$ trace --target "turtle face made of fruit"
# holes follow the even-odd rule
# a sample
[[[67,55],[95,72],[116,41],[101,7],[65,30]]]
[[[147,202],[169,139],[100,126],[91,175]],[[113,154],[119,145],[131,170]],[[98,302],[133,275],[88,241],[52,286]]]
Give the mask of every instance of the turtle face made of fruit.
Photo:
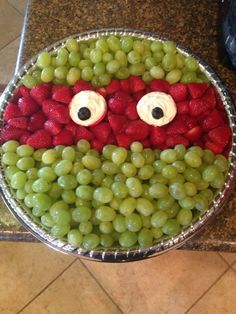
[[[71,82],[68,71],[67,82],[71,85],[51,83],[40,83],[35,86],[19,86],[4,110],[1,130],[2,160],[6,177],[18,200],[22,201],[36,219],[56,237],[66,239],[73,247],[81,246],[87,249],[93,249],[99,246],[107,248],[120,246],[126,248],[136,246],[147,247],[167,236],[172,236],[188,225],[201,213],[207,210],[217,190],[222,188],[228,165],[227,160],[231,145],[231,131],[222,101],[216,89],[208,83],[198,82],[168,82],[173,75],[166,65],[166,80],[153,78],[146,83],[139,75],[130,75],[123,79],[113,79],[102,87],[95,87],[89,82],[90,78],[78,79]],[[70,65],[76,75],[75,61],[78,45],[75,41],[67,46],[71,56]],[[40,56],[37,65],[49,71],[51,59],[46,55],[42,66]],[[160,58],[160,43],[153,43],[153,56]],[[128,55],[131,70],[135,59],[139,53],[131,51]],[[113,52],[119,40],[113,36],[114,48],[107,39],[108,45]],[[90,56],[93,63],[102,56],[92,52]],[[155,70],[160,74],[160,69],[154,64],[150,71],[155,78]],[[133,47],[138,51],[142,50],[142,42],[138,41]],[[172,60],[168,51],[161,62]],[[147,56],[145,63],[148,68],[153,61]],[[47,71],[41,70],[41,78],[46,78]],[[106,47],[103,38],[97,46]],[[124,57],[124,53],[115,54]],[[132,41],[127,40],[127,46]]]

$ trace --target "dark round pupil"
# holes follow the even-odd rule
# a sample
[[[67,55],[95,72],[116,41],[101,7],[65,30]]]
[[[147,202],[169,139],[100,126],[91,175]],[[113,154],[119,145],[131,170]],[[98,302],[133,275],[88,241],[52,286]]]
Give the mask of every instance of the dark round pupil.
[[[156,107],[152,109],[152,114],[153,118],[158,119],[162,118],[164,115],[163,110],[161,108],[157,107]]]
[[[91,115],[91,114],[90,110],[86,107],[81,107],[78,111],[78,117],[79,119],[84,121],[85,120],[89,119]]]

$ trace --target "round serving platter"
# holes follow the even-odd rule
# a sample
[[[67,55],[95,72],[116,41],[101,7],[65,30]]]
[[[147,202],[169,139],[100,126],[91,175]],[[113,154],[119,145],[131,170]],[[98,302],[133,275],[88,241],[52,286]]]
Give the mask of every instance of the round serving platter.
[[[209,65],[199,57],[192,52],[181,45],[175,42],[179,52],[187,56],[193,56],[199,63],[200,70],[207,76],[210,82],[217,90],[221,97],[228,116],[229,122],[232,132],[232,147],[229,156],[229,167],[224,186],[215,197],[209,209],[194,222],[175,236],[161,241],[148,248],[122,249],[123,248],[111,249],[102,249],[88,250],[73,247],[64,241],[55,238],[40,224],[34,220],[27,209],[18,201],[14,197],[11,189],[4,176],[3,168],[0,165],[0,191],[7,206],[11,212],[25,228],[31,232],[36,238],[54,249],[77,257],[81,257],[96,261],[111,262],[128,262],[156,256],[179,247],[205,227],[209,220],[222,210],[231,192],[234,185],[236,170],[236,138],[235,111],[232,99],[225,85]],[[100,29],[77,34],[70,36],[76,39],[78,42],[96,39],[101,36],[117,35],[122,36],[127,35],[150,40],[158,40],[163,41],[169,39],[152,33],[128,29]],[[18,87],[23,76],[27,73],[35,66],[38,54],[32,58],[23,66],[9,83],[0,98],[0,127],[3,122],[2,117],[4,109],[14,93],[15,89]],[[43,50],[52,52],[64,46],[68,36]]]

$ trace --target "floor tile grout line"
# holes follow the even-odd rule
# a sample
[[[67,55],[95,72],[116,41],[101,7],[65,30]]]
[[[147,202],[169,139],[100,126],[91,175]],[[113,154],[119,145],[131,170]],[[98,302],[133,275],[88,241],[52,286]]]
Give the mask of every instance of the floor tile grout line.
[[[84,263],[82,260],[78,259],[78,263],[79,261],[86,269],[95,281],[108,297],[114,305],[118,308],[120,312],[124,314],[124,313],[120,307],[113,299],[108,292],[103,286],[97,279],[95,276]]]
[[[63,269],[63,271],[62,271],[52,280],[38,293],[28,302],[18,311],[17,310],[16,314],[19,314],[26,308],[42,294],[47,288],[51,285],[62,275],[76,262],[76,257],[68,266]]]
[[[7,0],[7,3],[19,14],[21,15],[19,16],[24,16],[24,13],[20,12],[14,5]],[[26,1],[27,3],[27,0]]]
[[[20,33],[19,32],[18,36],[6,44],[2,47],[0,47],[0,52],[4,49],[9,45],[14,42],[14,41],[20,37]]]
[[[195,302],[183,313],[185,314],[189,313],[190,310],[205,296],[211,289],[212,288],[213,288],[216,283],[232,268],[229,265],[222,274],[208,287],[206,291],[204,291],[200,297],[195,300]]]
[[[230,266],[234,264],[234,261],[231,265],[220,253],[221,252],[216,252],[221,259],[225,262],[226,262],[228,266]]]

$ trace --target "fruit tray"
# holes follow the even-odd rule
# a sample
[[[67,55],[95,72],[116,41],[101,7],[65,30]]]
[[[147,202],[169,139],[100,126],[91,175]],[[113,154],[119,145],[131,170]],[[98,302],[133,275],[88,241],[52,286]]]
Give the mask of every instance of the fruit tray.
[[[3,199],[11,212],[19,221],[28,230],[38,239],[53,248],[62,252],[76,256],[98,261],[111,262],[127,262],[152,257],[166,252],[172,249],[180,247],[186,241],[197,234],[216,214],[222,210],[232,190],[234,182],[236,162],[235,155],[236,150],[235,133],[235,112],[233,103],[228,91],[224,84],[210,66],[204,61],[189,50],[175,42],[175,44],[179,53],[186,57],[190,56],[195,58],[198,63],[200,71],[205,74],[211,85],[215,88],[223,103],[228,118],[228,122],[232,133],[232,144],[228,156],[229,167],[226,176],[224,185],[216,194],[208,209],[195,219],[189,224],[182,228],[177,234],[167,237],[162,237],[161,240],[154,241],[152,245],[146,246],[116,247],[106,248],[96,247],[91,249],[80,246],[75,246],[70,244],[63,238],[50,234],[47,228],[43,227],[39,220],[32,218],[32,214],[23,204],[14,197],[14,192],[5,176],[5,171],[3,165],[1,165],[0,172],[0,180],[1,184],[0,188]],[[158,35],[146,32],[126,29],[101,29],[73,35],[71,37],[76,39],[78,43],[81,43],[107,36],[130,36],[142,40],[144,39],[152,41],[156,40],[163,42],[169,39]],[[22,83],[22,78],[32,70],[36,65],[39,53],[26,63],[13,78],[7,86],[0,99],[1,121],[1,125],[3,125],[3,114],[6,107],[17,89]],[[56,53],[60,48],[64,47],[68,38],[65,38],[46,48],[44,51]],[[146,212],[144,208],[142,212]]]

